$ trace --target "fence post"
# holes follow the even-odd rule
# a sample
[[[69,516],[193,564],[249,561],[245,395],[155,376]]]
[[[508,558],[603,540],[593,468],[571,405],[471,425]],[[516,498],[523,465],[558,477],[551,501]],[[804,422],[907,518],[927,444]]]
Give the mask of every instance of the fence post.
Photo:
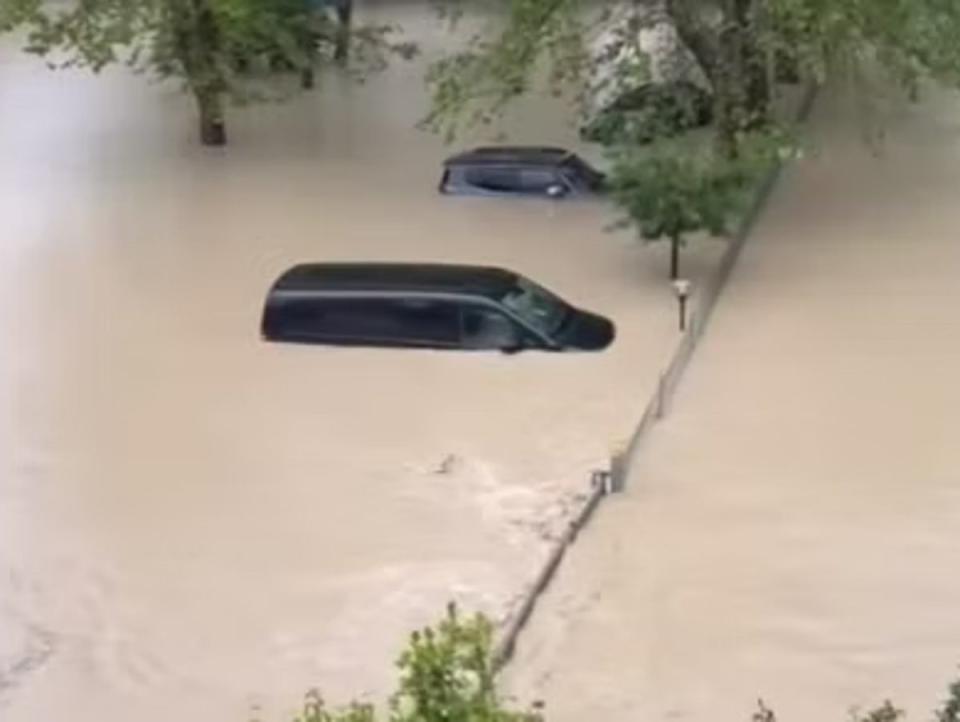
[[[627,455],[627,448],[624,446],[619,446],[611,456],[609,478],[609,491],[612,493],[618,493],[623,491],[625,487],[628,462]]]
[[[658,379],[657,392],[656,418],[661,419],[665,416],[666,410],[666,391],[665,374],[661,372]]]

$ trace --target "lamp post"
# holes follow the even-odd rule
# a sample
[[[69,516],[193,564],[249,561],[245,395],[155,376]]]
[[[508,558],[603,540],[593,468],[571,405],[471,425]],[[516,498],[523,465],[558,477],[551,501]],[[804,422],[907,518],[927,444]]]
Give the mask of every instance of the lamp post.
[[[686,305],[690,294],[691,282],[686,279],[677,279],[672,282],[673,290],[678,301],[679,311],[679,328],[680,332],[686,331]]]

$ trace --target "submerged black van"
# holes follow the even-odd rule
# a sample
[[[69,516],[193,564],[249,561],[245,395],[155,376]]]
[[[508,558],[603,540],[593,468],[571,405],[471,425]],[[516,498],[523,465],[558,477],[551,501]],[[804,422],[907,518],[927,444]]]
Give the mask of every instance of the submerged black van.
[[[572,306],[523,276],[500,268],[435,264],[371,263],[320,263],[295,266],[280,276],[269,291],[262,320],[262,337],[271,341],[342,345],[517,351],[533,349],[557,351],[606,349],[616,334],[612,321]]]

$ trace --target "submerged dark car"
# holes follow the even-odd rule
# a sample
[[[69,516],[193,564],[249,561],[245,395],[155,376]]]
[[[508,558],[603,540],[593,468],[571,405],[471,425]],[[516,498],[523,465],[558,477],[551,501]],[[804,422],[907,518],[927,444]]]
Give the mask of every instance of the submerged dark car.
[[[554,198],[588,195],[603,191],[605,176],[576,155],[562,148],[527,146],[496,146],[477,148],[454,156],[446,160],[439,188],[442,193],[455,194],[497,196],[536,196]]]
[[[603,317],[574,307],[532,281],[514,272],[493,267],[435,264],[377,263],[314,263],[295,266],[280,276],[269,291],[262,319],[261,332],[265,340],[314,344],[503,351],[541,350],[552,351],[592,351],[605,349],[615,337],[614,323]]]
[[[709,124],[712,120],[712,100],[709,93],[691,82],[677,81],[666,83],[649,83],[620,95],[611,103],[598,112],[579,132],[584,140],[606,144],[627,143],[647,143],[658,137],[667,137]]]

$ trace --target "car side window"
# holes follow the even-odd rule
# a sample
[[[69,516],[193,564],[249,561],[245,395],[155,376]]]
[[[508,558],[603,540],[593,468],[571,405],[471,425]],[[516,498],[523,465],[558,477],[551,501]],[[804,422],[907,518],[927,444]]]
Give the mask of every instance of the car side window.
[[[462,344],[465,348],[478,349],[502,349],[515,348],[522,343],[524,336],[523,332],[512,319],[503,313],[494,309],[478,306],[463,306],[461,318],[462,322]]]
[[[516,192],[522,188],[519,172],[515,169],[477,166],[466,170],[465,179],[468,184],[477,188],[494,192]]]

